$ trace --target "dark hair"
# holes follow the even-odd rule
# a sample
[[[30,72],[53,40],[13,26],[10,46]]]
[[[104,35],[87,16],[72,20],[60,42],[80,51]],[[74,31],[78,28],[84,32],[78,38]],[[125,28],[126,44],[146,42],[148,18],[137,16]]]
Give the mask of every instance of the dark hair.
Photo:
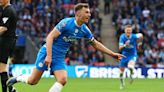
[[[86,3],[79,3],[75,5],[74,9],[75,13],[80,10],[84,7],[85,8],[89,8],[89,5]]]

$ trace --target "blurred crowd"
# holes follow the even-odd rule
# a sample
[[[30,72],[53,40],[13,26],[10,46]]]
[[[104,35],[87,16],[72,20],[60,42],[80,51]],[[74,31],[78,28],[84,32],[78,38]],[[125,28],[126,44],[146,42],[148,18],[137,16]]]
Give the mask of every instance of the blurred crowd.
[[[113,15],[112,19],[113,25],[115,25],[117,32],[116,31],[118,39],[120,35],[120,34],[124,32],[124,29],[125,25],[130,24],[132,25],[134,31],[132,32],[136,33],[140,33],[139,32],[144,34],[143,46],[142,48],[143,50],[139,52],[138,64],[144,66],[148,64],[155,65],[164,65],[164,11],[164,1],[162,0],[114,0],[112,1],[113,9]]]
[[[12,5],[15,7],[19,18],[16,32],[18,36],[17,45],[15,50],[16,56],[16,61],[19,60],[19,63],[23,63],[25,61],[23,60],[25,49],[27,36],[29,36],[36,45],[37,48],[40,48],[45,42],[46,36],[61,19],[74,16],[74,8],[73,8],[76,3],[83,2],[88,2],[90,6],[91,12],[91,18],[88,24],[87,24],[91,30],[97,40],[101,41],[101,35],[100,37],[101,29],[101,19],[99,16],[99,11],[98,7],[99,3],[98,0],[11,0]],[[91,46],[83,39],[79,42],[76,42],[70,49],[67,55],[65,60],[67,64],[73,65],[76,64],[88,64],[92,65],[99,64],[99,62],[104,62],[104,55],[100,52],[96,50]]]
[[[85,2],[89,3],[91,11],[91,19],[87,25],[91,30],[97,40],[101,41],[101,22],[102,20],[99,15],[100,11],[98,7],[100,2],[99,0],[11,0],[12,5],[15,7],[19,18],[16,31],[18,38],[15,50],[16,58],[17,63],[25,63],[24,56],[25,48],[26,44],[27,36],[30,37],[31,41],[35,44],[36,48],[40,48],[45,42],[46,36],[61,19],[74,16],[74,5],[80,2]],[[113,25],[116,27],[116,35],[119,39],[120,34],[124,32],[124,28],[126,24],[131,24],[133,27],[134,33],[140,32],[144,34],[144,38],[142,50],[139,53],[138,64],[144,66],[148,64],[158,65],[156,64],[164,65],[164,8],[164,0],[104,0],[104,15],[108,14],[112,12],[113,15],[112,20]],[[79,42],[75,42],[70,48],[65,60],[67,64],[74,65],[79,64],[100,65],[104,65],[105,60],[104,55],[100,52],[96,50],[83,39]],[[111,7],[111,5],[114,6],[115,7]],[[28,61],[25,62],[28,63]]]

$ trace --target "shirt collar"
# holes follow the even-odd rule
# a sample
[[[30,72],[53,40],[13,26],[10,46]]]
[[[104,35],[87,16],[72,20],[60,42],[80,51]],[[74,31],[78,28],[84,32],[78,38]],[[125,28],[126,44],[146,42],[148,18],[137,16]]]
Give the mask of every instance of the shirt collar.
[[[74,19],[74,22],[77,27],[81,27],[82,26],[78,25],[76,19]]]

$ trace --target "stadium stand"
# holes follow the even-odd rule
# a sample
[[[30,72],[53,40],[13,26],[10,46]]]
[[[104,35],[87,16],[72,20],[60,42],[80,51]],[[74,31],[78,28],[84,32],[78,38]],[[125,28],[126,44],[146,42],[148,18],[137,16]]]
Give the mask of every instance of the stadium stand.
[[[19,16],[19,19],[17,27],[17,34],[19,35],[15,52],[16,58],[17,63],[29,63],[27,59],[23,60],[26,58],[23,53],[26,51],[25,47],[25,43],[28,35],[37,48],[41,47],[45,43],[45,39],[50,30],[63,18],[75,15],[73,14],[73,8],[74,4],[81,2],[88,2],[91,8],[92,15],[89,23],[88,24],[89,28],[91,29],[97,40],[101,41],[101,30],[102,20],[99,14],[99,0],[22,0],[11,0],[12,3],[16,9]],[[111,6],[115,7],[111,7],[110,14],[113,14],[112,21],[116,29],[117,39],[121,33],[123,33],[124,26],[127,24],[131,24],[133,27],[135,33],[140,32],[144,34],[143,50],[139,52],[138,65],[144,66],[148,64],[153,65],[164,65],[164,15],[163,10],[164,12],[163,4],[164,6],[164,1],[160,0],[112,0]],[[105,60],[104,56],[101,52],[97,51],[91,46],[83,39],[78,43],[74,43],[74,46],[71,46],[70,50],[67,55],[65,61],[66,59],[67,64],[73,65],[77,64],[104,65]],[[104,63],[98,63],[102,61]],[[23,57],[24,55],[24,58],[20,58]]]
[[[140,32],[144,34],[143,49],[144,50],[139,52],[138,64],[142,66],[144,66],[148,64],[156,66],[159,65],[164,65],[164,11],[164,1],[162,0],[113,0],[112,4],[116,7],[113,7],[113,16],[112,21],[113,19],[113,25],[115,25],[116,29],[117,36],[119,39],[120,34],[123,33],[123,30],[126,24],[131,24],[133,27],[135,33],[136,33]]]
[[[19,17],[17,28],[18,39],[16,48],[15,52],[16,56],[16,63],[28,63],[27,59],[25,60],[22,58],[24,54],[21,54],[25,52],[25,43],[27,36],[29,36],[35,44],[37,48],[41,47],[45,42],[45,39],[47,35],[54,26],[63,18],[73,16],[74,14],[73,8],[75,3],[82,2],[88,2],[90,6],[92,15],[89,23],[88,24],[89,27],[92,31],[94,35],[97,40],[101,41],[101,35],[100,37],[101,27],[101,19],[99,16],[99,11],[98,7],[99,3],[98,0],[49,0],[23,0],[23,2],[20,0],[12,0],[12,3],[16,9]],[[104,55],[100,52],[96,50],[92,47],[83,39],[78,43],[78,42],[71,46],[70,50],[67,55],[66,58],[66,63],[71,65],[78,64],[82,64],[99,65],[99,62],[104,62]],[[20,39],[25,38],[22,40]],[[18,44],[23,43],[20,45]]]

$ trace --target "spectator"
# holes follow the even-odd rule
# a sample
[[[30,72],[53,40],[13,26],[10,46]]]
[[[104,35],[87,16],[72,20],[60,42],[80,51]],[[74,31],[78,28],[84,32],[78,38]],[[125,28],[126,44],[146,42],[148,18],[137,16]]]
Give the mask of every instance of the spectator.
[[[104,14],[109,14],[110,12],[110,6],[111,0],[104,0]]]

